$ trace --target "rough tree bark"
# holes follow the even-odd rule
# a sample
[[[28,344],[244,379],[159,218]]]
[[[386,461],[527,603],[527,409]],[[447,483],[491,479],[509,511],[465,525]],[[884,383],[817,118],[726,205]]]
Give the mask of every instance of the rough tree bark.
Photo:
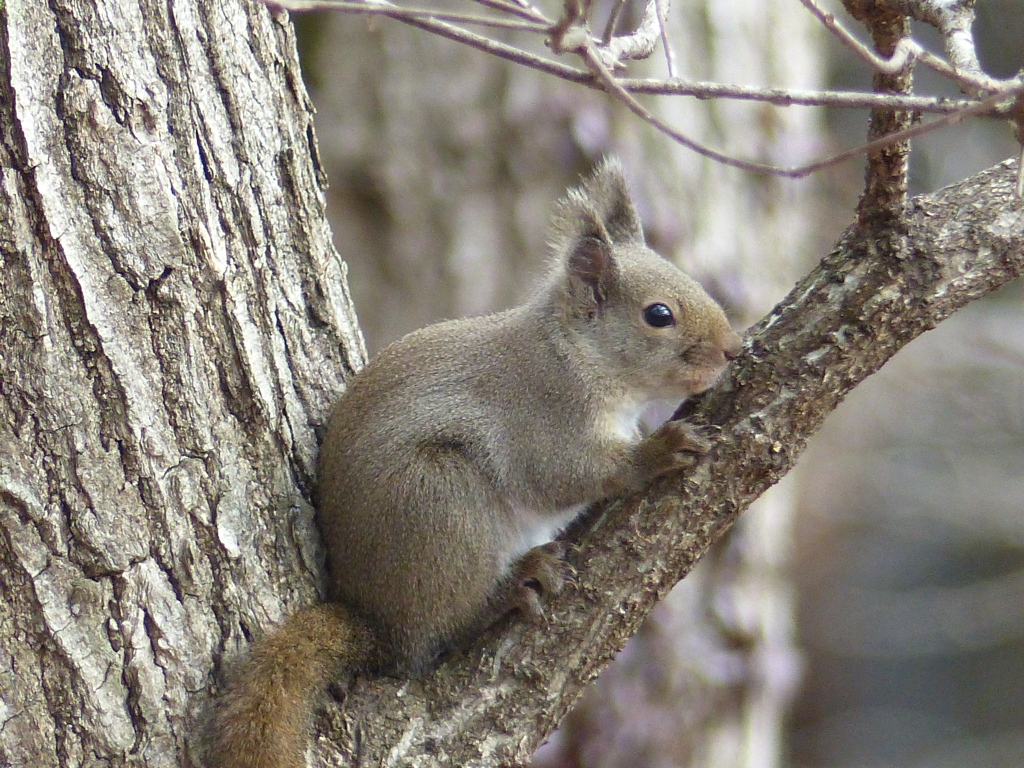
[[[219,663],[286,611],[313,599],[319,564],[308,499],[318,429],[328,404],[363,357],[340,262],[329,243],[316,147],[289,24],[260,5],[230,0],[190,3],[8,0],[0,13],[0,255],[0,729],[0,762],[14,766],[177,765],[190,759],[188,741]],[[601,513],[580,535],[581,589],[553,604],[546,630],[502,626],[422,682],[359,681],[349,686],[344,709],[329,708],[321,719],[363,763],[480,766],[523,762],[653,605],[758,494],[790,468],[805,441],[845,393],[914,336],[1024,269],[1024,218],[1007,164],[913,205],[898,249],[879,248],[855,229],[750,335],[748,352],[718,389],[693,407],[723,430],[715,450],[686,477]]]
[[[0,615],[0,764],[13,766],[178,765],[215,666],[291,607],[314,599],[318,564],[309,495],[317,442],[315,431],[347,372],[362,365],[363,350],[347,294],[344,268],[330,243],[309,102],[300,79],[290,22],[251,2],[10,1],[0,8]]]

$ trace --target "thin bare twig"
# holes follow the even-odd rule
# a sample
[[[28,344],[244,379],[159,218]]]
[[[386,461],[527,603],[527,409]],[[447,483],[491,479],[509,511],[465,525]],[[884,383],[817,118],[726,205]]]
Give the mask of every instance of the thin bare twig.
[[[648,0],[643,16],[635,32],[628,35],[612,36],[605,39],[599,44],[595,42],[595,49],[609,69],[615,69],[628,60],[645,59],[653,53],[659,38],[659,17],[656,0]]]
[[[911,110],[923,113],[950,114],[975,104],[976,100],[923,96],[913,96],[867,92],[825,91],[759,87],[698,81],[619,78],[618,83],[631,93],[650,95],[685,95],[705,99],[723,98],[771,103],[776,106],[826,106],[842,108],[875,108],[880,107]]]
[[[671,53],[665,39],[664,15],[667,11],[667,0],[648,0],[644,22],[634,34],[614,37],[617,15],[614,9],[605,29],[605,40],[598,43],[589,32],[584,17],[585,10],[579,0],[568,0],[563,17],[553,23],[526,0],[475,0],[493,9],[519,16],[523,21],[500,20],[463,14],[448,14],[421,8],[403,8],[385,0],[263,0],[269,4],[295,10],[327,7],[344,12],[380,14],[507,60],[571,82],[608,91],[649,124],[700,155],[739,169],[798,178],[857,156],[961,120],[969,116],[990,115],[1012,118],[1007,101],[1024,91],[1021,80],[987,81],[1000,92],[983,101],[891,94],[797,90],[741,86],[715,83],[649,79],[617,79],[610,69],[625,59],[636,58],[661,36],[671,62]],[[705,146],[670,127],[640,104],[632,94],[688,95],[700,98],[727,98],[765,102],[778,106],[794,105],[900,109],[945,115],[938,119],[806,165],[786,167],[736,158]],[[579,53],[589,69],[575,68],[450,24],[447,20],[506,27],[533,33],[544,32],[554,53]],[[844,30],[837,32],[865,50],[868,63],[899,71],[897,64],[908,65],[915,54],[915,43],[887,60],[877,56]],[[831,19],[810,0],[800,0],[814,12]]]
[[[549,26],[555,22],[549,18],[542,12],[534,6],[524,1],[520,4],[501,0],[475,0],[473,1],[497,11],[510,13],[519,16],[525,20],[532,21]]]
[[[897,74],[907,68],[921,47],[911,40],[905,39],[887,60],[862,43],[837,20],[834,14],[825,11],[813,0],[799,0],[803,5],[844,45],[874,70],[887,74]]]
[[[623,11],[628,0],[616,0],[609,14],[601,40],[604,43],[612,39],[616,30]]]
[[[624,78],[617,81],[623,88],[632,93],[654,95],[682,95],[705,99],[723,98],[771,103],[776,106],[828,106],[840,108],[870,108],[883,107],[912,110],[923,113],[950,114],[975,104],[973,100],[936,97],[837,91],[810,91],[798,89],[768,88],[700,81],[670,80],[647,78]],[[403,17],[400,7],[380,4],[393,9],[389,17],[506,60],[576,84],[603,90],[604,86],[591,72],[544,57],[441,21],[435,21],[428,17],[411,18]],[[300,11],[306,8],[303,0],[266,0],[269,4]],[[990,115],[1004,117],[1000,111],[993,110]],[[347,12],[346,7],[335,7],[342,12]]]
[[[904,9],[913,18],[934,26],[942,36],[945,50],[951,66],[959,74],[961,87],[972,95],[999,90],[1000,81],[987,75],[981,66],[973,36],[974,0],[944,0],[937,2],[930,0],[904,0]]]
[[[946,115],[928,123],[920,123],[902,131],[888,135],[829,157],[800,166],[781,166],[733,157],[703,145],[673,128],[649,111],[621,86],[599,57],[595,55],[591,45],[587,44],[573,51],[579,54],[611,93],[617,97],[636,115],[680,144],[703,156],[729,166],[743,170],[766,173],[788,178],[803,178],[815,172],[861,155],[887,147],[941,127],[959,122],[975,114],[979,114],[995,108],[1009,99],[1024,93],[1024,80],[1014,81],[1014,86],[1006,91],[952,114]]]
[[[595,52],[592,46],[588,44],[576,50],[611,94],[615,96],[636,115],[678,143],[705,157],[738,169],[757,172],[773,173],[777,174],[786,170],[769,164],[735,158],[705,146],[679,132],[661,120],[642,105],[620,85],[601,59]]]
[[[364,15],[379,15],[395,18],[406,18],[411,19],[422,18],[480,26],[510,29],[527,32],[546,33],[551,23],[541,23],[534,21],[509,19],[448,12],[425,8],[414,8],[397,6],[383,2],[362,2],[358,0],[286,0],[282,3],[278,0],[271,0],[292,10],[331,10]]]
[[[669,78],[675,78],[677,74],[674,51],[669,40],[667,30],[667,20],[670,4],[670,0],[655,0],[662,44],[665,54],[667,70]]]
[[[452,24],[429,17],[415,17],[403,16],[400,7],[383,0],[375,0],[381,5],[392,9],[388,16],[398,21],[509,61],[572,82],[586,84],[593,79],[588,72],[529,52],[513,46],[461,28]],[[290,10],[304,10],[300,4],[308,0],[262,0],[273,5],[278,5]],[[343,12],[347,12],[347,8],[336,8]]]

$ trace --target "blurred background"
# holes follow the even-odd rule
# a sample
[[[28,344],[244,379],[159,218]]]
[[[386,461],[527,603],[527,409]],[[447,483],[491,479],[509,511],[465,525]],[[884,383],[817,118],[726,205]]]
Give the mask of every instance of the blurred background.
[[[850,396],[816,437],[796,470],[765,497],[671,595],[533,762],[539,768],[799,766],[803,768],[1018,768],[1024,749],[1024,295],[1019,282],[961,312],[912,344]],[[763,316],[828,249],[852,219],[863,176],[863,161],[853,161],[806,180],[784,180],[723,168],[673,144],[602,95],[477,52],[391,20],[336,14],[295,15],[308,88],[318,109],[317,129],[337,249],[347,264],[359,315],[371,352],[428,321],[508,307],[528,294],[545,258],[545,227],[549,206],[605,153],[617,153],[627,167],[651,244],[702,281],[725,305],[738,328]],[[870,74],[824,33],[796,0],[675,0],[668,29],[682,78],[764,86],[870,89]],[[739,156],[792,165],[861,143],[866,113],[662,97],[645,101],[654,112],[696,139]],[[915,141],[911,175],[914,193],[933,191],[1019,152],[1007,124],[977,119]],[[977,5],[979,53],[990,75],[1009,76],[1024,67],[1024,19],[1018,0],[987,0]],[[630,75],[665,77],[665,59],[631,64]],[[954,94],[951,88],[921,73],[919,91]],[[937,37],[920,27],[914,35],[939,52]],[[468,0],[449,0],[448,7],[474,11]]]

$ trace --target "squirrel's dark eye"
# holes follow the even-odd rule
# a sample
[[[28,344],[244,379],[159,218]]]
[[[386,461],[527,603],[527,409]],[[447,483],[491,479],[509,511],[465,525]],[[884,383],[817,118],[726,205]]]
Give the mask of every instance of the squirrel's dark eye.
[[[675,319],[670,308],[661,303],[656,303],[650,305],[644,309],[643,316],[646,323],[650,326],[657,328],[664,328],[675,324]]]

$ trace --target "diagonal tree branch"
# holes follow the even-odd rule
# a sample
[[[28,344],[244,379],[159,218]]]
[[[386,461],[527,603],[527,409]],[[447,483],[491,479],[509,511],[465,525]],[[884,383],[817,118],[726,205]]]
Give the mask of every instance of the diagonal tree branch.
[[[711,454],[698,460],[689,476],[652,487],[646,497],[610,506],[576,532],[580,588],[550,605],[547,627],[501,627],[421,681],[358,680],[346,688],[344,708],[330,707],[319,724],[341,735],[340,747],[352,765],[439,765],[433,746],[443,738],[447,763],[473,767],[522,764],[571,707],[584,686],[602,670],[655,605],[752,501],[791,469],[811,435],[852,388],[880,367],[905,344],[961,308],[1024,272],[1024,210],[1015,194],[1015,163],[1009,161],[938,193],[911,200],[902,223],[907,236],[883,245],[854,225],[843,236],[834,250],[764,319],[748,332],[746,351],[715,390],[685,407],[694,420],[715,425],[722,431]],[[319,740],[323,753],[337,753],[340,745]]]

